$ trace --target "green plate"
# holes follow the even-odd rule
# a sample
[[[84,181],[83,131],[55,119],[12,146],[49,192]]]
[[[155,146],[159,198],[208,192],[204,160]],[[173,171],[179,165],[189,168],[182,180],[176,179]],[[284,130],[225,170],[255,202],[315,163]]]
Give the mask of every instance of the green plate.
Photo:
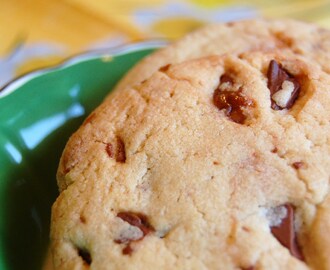
[[[164,42],[147,42],[119,48],[109,51],[98,51],[77,56],[56,67],[31,73],[24,76],[9,84],[0,91],[0,269],[41,269],[46,255],[49,238],[49,226],[51,206],[58,194],[55,176],[58,163],[61,153],[69,137],[79,126],[85,117],[97,106],[130,67],[157,48],[163,46]]]

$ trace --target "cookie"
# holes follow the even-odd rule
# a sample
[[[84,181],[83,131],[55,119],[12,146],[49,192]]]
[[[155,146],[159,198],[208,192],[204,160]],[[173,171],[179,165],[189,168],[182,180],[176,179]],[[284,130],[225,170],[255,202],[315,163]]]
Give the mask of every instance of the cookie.
[[[284,20],[269,20],[255,19],[209,25],[199,29],[174,43],[154,53],[136,65],[119,83],[116,88],[118,90],[142,81],[148,77],[159,68],[168,64],[179,63],[185,60],[216,54],[220,55],[229,53],[237,55],[247,51],[273,51],[288,52],[303,56],[312,61],[318,62],[327,73],[330,73],[330,68],[328,63],[330,62],[330,31],[311,24],[288,19]]]
[[[319,61],[311,61],[290,51],[256,51],[207,57],[164,66],[142,82],[115,92],[88,117],[80,128],[70,139],[62,156],[58,172],[58,181],[61,192],[52,209],[51,239],[55,269],[280,269],[330,269],[330,241],[328,237],[330,208],[329,184],[330,174],[330,90],[330,75],[326,73]]]

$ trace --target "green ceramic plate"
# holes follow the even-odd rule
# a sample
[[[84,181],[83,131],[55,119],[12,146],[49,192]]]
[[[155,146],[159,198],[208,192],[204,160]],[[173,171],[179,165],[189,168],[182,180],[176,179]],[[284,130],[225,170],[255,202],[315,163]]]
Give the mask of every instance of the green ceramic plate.
[[[110,51],[100,51],[77,56],[54,68],[34,72],[26,75],[9,84],[0,91],[0,270],[17,269],[41,269],[43,261],[46,255],[48,245],[50,212],[51,206],[58,194],[55,177],[57,166],[61,153],[68,138],[73,131],[77,129],[87,114],[97,106],[129,68],[142,58],[157,48],[163,46],[164,42],[150,42],[126,46]]]

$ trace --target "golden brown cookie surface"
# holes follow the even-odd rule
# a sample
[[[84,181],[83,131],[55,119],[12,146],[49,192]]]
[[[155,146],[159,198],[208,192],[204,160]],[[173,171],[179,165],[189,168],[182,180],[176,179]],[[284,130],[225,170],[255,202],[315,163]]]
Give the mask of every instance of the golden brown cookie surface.
[[[216,54],[216,55],[231,54],[238,55],[245,52],[261,51],[268,52],[276,51],[292,53],[299,56],[303,56],[312,61],[319,63],[326,72],[330,73],[329,63],[330,61],[330,31],[311,24],[293,20],[269,20],[255,19],[227,23],[227,24],[220,23],[206,26],[186,36],[174,43],[158,51],[147,57],[135,66],[117,85],[116,89],[122,89],[128,86],[131,86],[146,79],[161,67],[170,64],[179,63],[183,61]]]
[[[255,51],[234,55],[213,56],[168,66],[157,71],[146,81],[113,93],[85,122],[69,141],[63,154],[58,174],[61,193],[53,207],[52,224],[52,237],[55,266],[60,269],[330,269],[330,258],[326,255],[330,245],[323,232],[329,229],[329,202],[330,154],[330,76],[322,70],[321,64],[289,52]]]

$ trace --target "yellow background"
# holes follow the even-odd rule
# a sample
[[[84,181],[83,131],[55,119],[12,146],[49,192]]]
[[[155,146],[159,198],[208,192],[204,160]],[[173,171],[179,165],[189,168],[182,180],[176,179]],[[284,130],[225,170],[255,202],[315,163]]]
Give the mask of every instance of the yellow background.
[[[71,55],[98,47],[109,47],[124,43],[153,38],[163,38],[174,39],[199,26],[210,22],[249,17],[261,16],[274,18],[289,17],[312,22],[325,27],[330,27],[330,0],[293,0],[289,1],[279,0],[248,1],[220,0],[183,0],[179,1],[159,0],[0,0],[0,70],[8,71],[6,77],[0,76],[0,87],[8,77],[14,77],[33,69],[54,64]],[[179,13],[174,13],[168,8],[177,5],[181,8]],[[46,52],[41,53],[40,46],[50,49]],[[237,10],[243,9],[241,16]]]

